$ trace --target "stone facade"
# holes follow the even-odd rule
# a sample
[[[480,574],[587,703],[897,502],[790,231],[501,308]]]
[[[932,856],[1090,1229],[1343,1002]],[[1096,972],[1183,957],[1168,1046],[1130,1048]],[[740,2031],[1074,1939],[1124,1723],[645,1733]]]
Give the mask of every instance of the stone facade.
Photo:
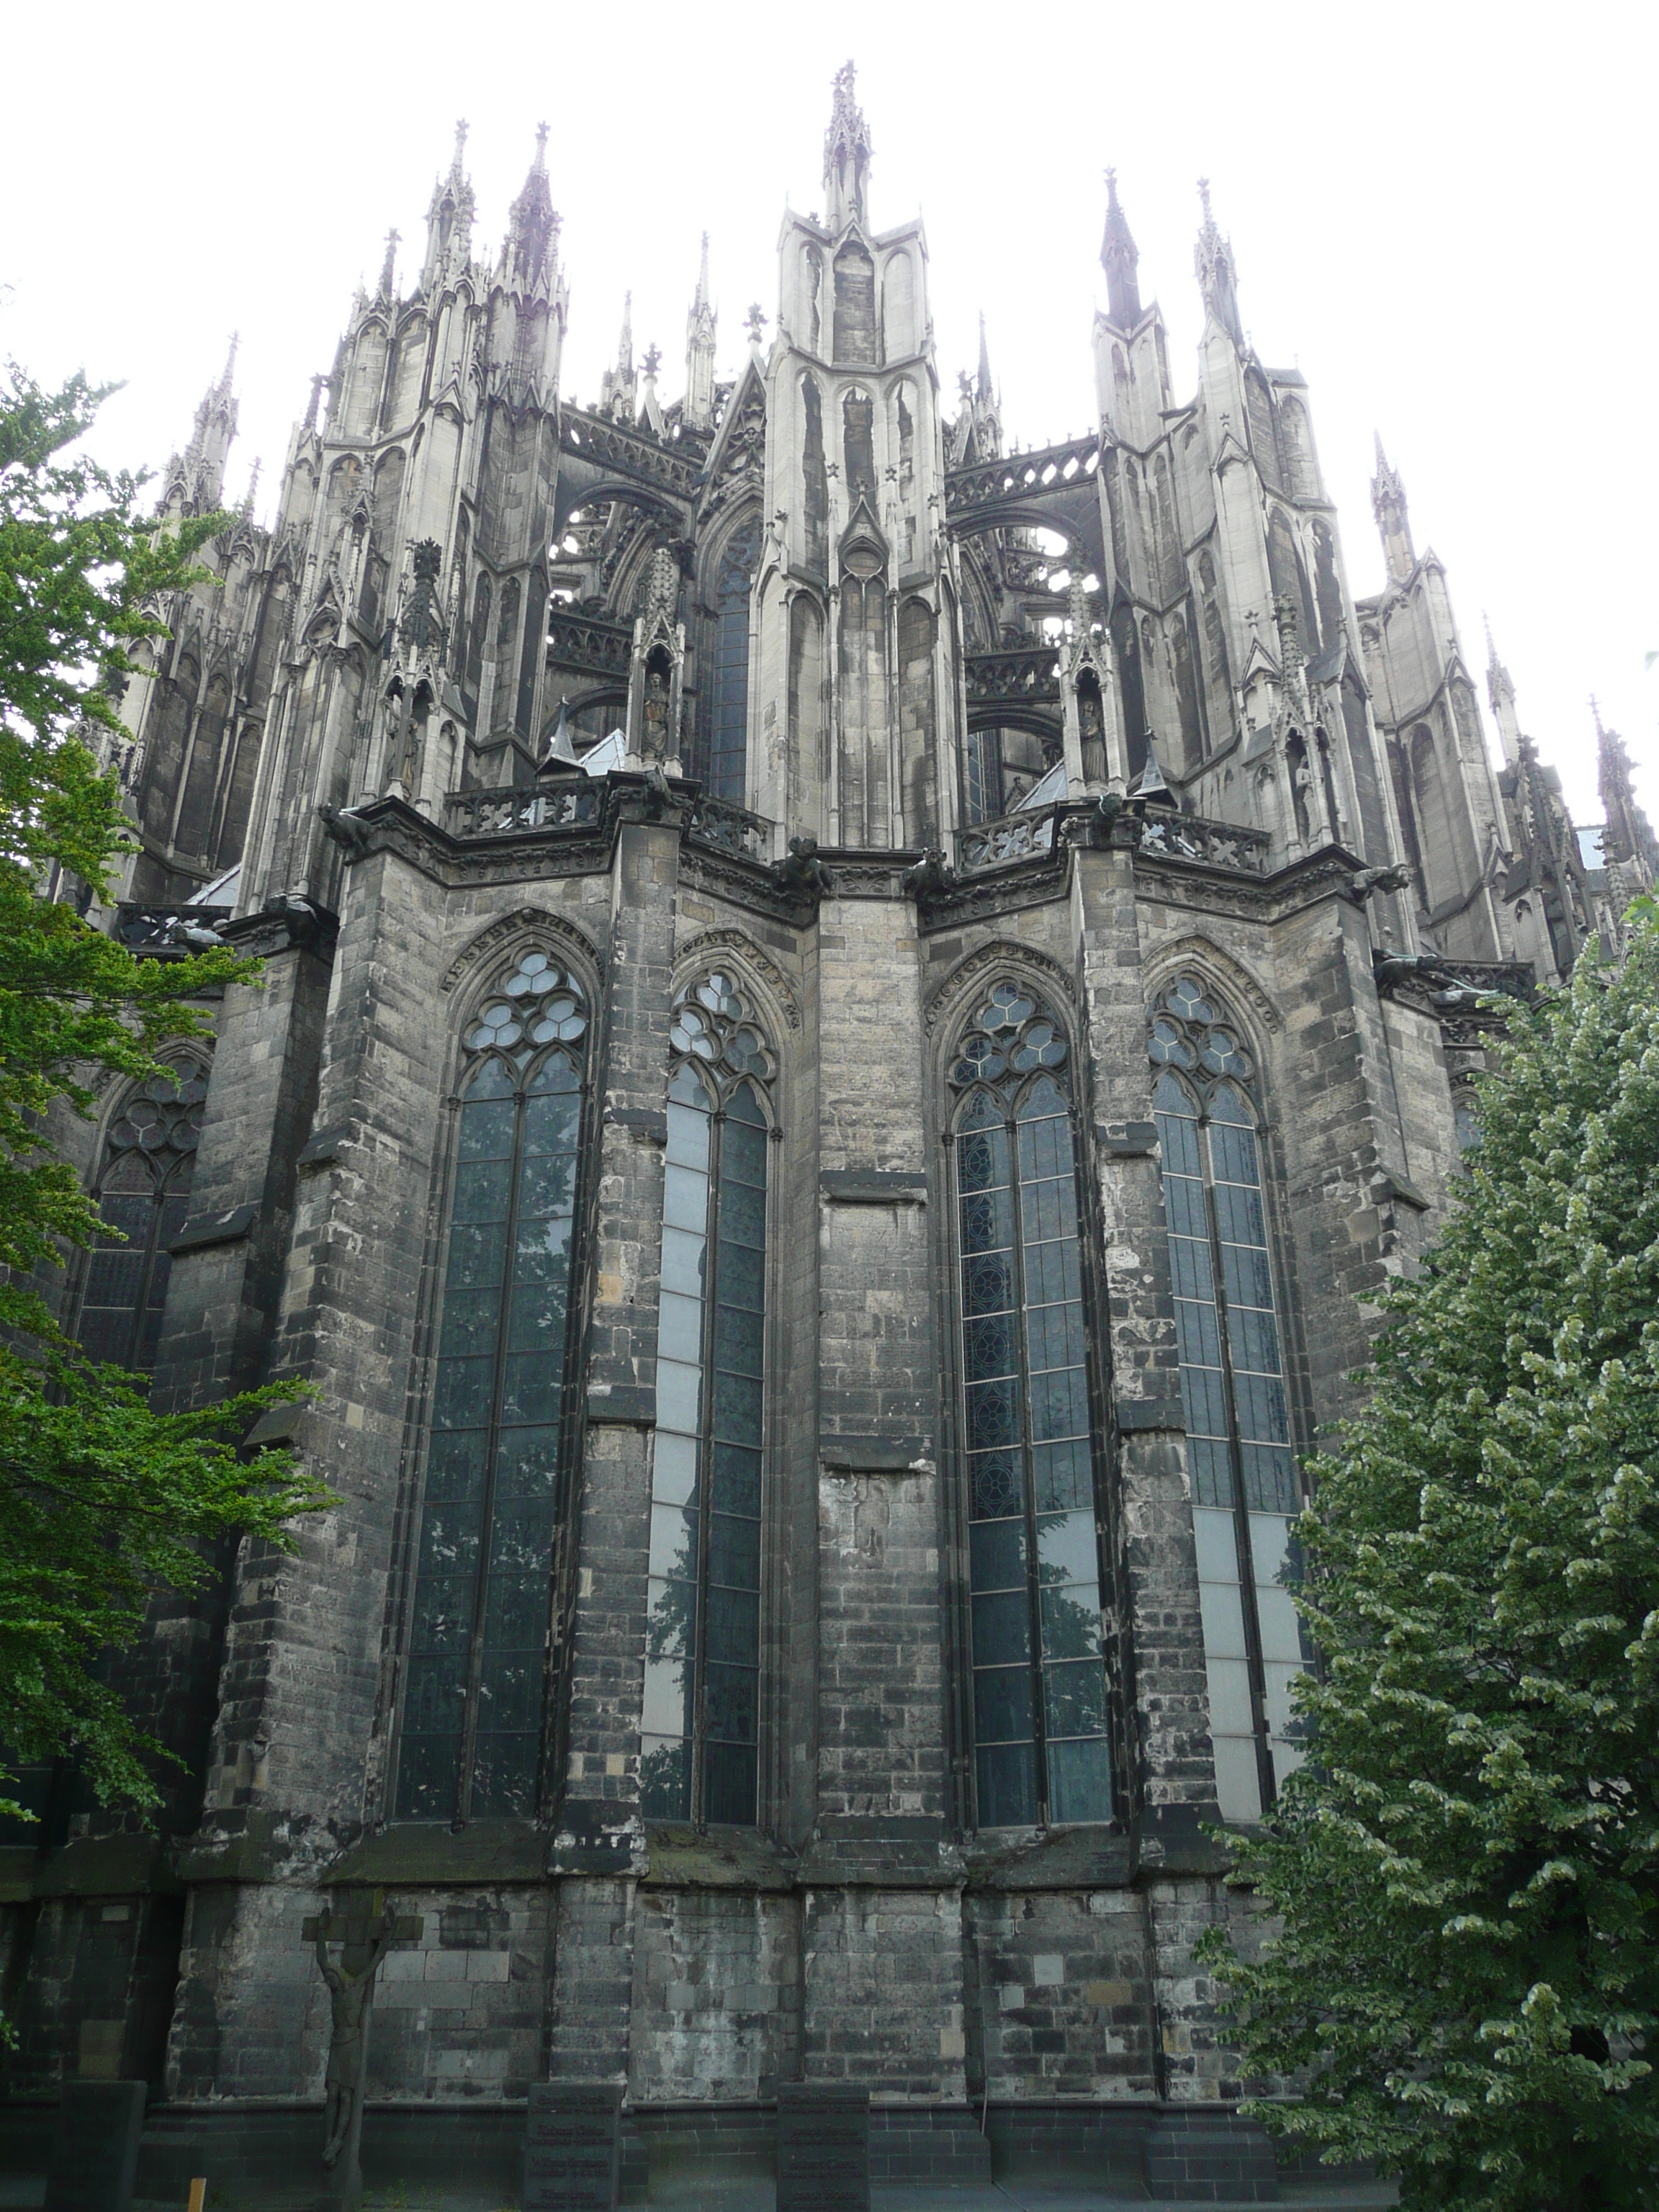
[[[1007,453],[987,356],[948,416],[933,358],[922,227],[872,228],[869,134],[847,71],[836,82],[822,214],[785,219],[776,327],[722,380],[705,262],[688,325],[686,399],[665,406],[627,331],[597,409],[561,396],[558,233],[540,148],[494,264],[473,258],[463,138],[434,193],[419,279],[402,289],[391,252],[291,442],[273,529],[240,514],[127,703],[137,857],[110,927],[161,957],[194,925],[264,958],[262,986],[224,995],[184,1228],[169,1240],[154,1389],[169,1405],[298,1376],[315,1395],[261,1425],[291,1438],[336,1496],[286,1554],[246,1544],[187,1620],[158,1617],[131,1680],[187,1759],[155,1840],[52,1793],[44,1848],[14,1847],[4,1867],[19,2094],[75,2071],[144,2074],[195,2155],[301,2156],[320,2098],[329,2016],[305,1923],[382,1893],[403,1917],[374,1997],[368,2112],[465,2137],[548,2076],[624,2082],[632,2126],[659,2144],[741,2142],[784,2082],[867,2087],[884,2171],[969,2171],[989,2141],[1197,2174],[1240,2087],[1192,1942],[1231,1899],[1208,1823],[1258,1816],[1297,1752],[1287,1697],[1301,1656],[1282,1583],[1296,1458],[1346,1407],[1380,1291],[1431,1235],[1459,1156],[1458,1085],[1481,1052],[1478,991],[1553,980],[1652,876],[1655,852],[1615,737],[1602,739],[1610,847],[1592,867],[1492,664],[1505,767],[1491,766],[1438,562],[1413,554],[1399,479],[1378,459],[1388,591],[1354,606],[1299,374],[1264,368],[1242,335],[1232,253],[1206,205],[1197,258],[1206,310],[1196,398],[1179,405],[1115,184],[1108,209],[1097,431],[1076,444]],[[163,518],[215,504],[235,414],[228,368],[166,477]],[[112,1096],[86,1166],[107,1193],[125,1100]]]

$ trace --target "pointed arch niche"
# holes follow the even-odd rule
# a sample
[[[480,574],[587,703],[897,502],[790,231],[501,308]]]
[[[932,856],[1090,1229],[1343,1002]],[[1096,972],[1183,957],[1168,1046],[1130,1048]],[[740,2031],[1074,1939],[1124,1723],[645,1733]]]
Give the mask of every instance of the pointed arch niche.
[[[1102,1615],[1097,1430],[1091,1413],[1070,1046],[1056,1015],[1023,982],[1003,979],[977,994],[948,1062],[960,1431],[965,1473],[975,1822],[982,1828],[1105,1820],[1112,1813],[1111,1752]]]

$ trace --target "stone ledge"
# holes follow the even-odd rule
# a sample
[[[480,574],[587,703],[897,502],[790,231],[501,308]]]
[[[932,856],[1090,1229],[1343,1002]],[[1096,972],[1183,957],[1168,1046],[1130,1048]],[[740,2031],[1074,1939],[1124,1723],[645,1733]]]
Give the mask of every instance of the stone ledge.
[[[933,1462],[930,1441],[921,1437],[884,1437],[864,1434],[819,1436],[819,1456],[825,1470],[834,1473],[884,1473],[933,1472]]]
[[[232,1243],[246,1239],[258,1216],[258,1206],[249,1202],[222,1213],[201,1215],[187,1220],[168,1249],[172,1256],[178,1257],[190,1252]]]
[[[869,1205],[924,1206],[927,1204],[927,1182],[925,1174],[908,1171],[854,1169],[822,1171],[819,1177],[820,1194],[825,1203],[834,1205]]]

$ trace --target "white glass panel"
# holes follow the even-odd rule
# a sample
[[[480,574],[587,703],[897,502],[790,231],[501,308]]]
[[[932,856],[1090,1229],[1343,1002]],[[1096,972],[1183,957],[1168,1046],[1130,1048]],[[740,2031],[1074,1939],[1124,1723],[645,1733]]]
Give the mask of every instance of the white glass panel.
[[[1294,1717],[1291,1701],[1291,1687],[1305,1670],[1299,1665],[1288,1665],[1269,1662],[1264,1665],[1265,1700],[1270,1730],[1275,1735],[1285,1735],[1289,1731]]]
[[[1223,1820],[1242,1823],[1259,1821],[1261,1812],[1259,1775],[1254,1739],[1219,1737],[1213,1741],[1218,1805]]]
[[[1247,1652],[1242,1605],[1237,1583],[1204,1583],[1199,1587],[1205,1649],[1207,1659],[1243,1660]]]
[[[1291,1743],[1273,1736],[1270,1741],[1275,1782],[1280,1788],[1291,1774],[1304,1763],[1307,1754],[1306,1746],[1297,1743]]]
[[[696,1571],[696,1516],[678,1507],[658,1504],[652,1508],[648,1571],[653,1577],[675,1575],[686,1577]]]
[[[1253,1567],[1257,1582],[1265,1585],[1279,1581],[1285,1570],[1294,1522],[1280,1515],[1250,1512],[1249,1518]]]
[[[706,1237],[701,1219],[695,1233],[665,1227],[663,1235],[662,1256],[662,1284],[666,1290],[699,1297],[706,1286]]]
[[[663,1358],[695,1364],[701,1358],[702,1302],[665,1289],[661,1296],[659,1311],[659,1352]]]
[[[1253,1722],[1248,1667],[1243,1659],[1211,1659],[1207,1664],[1212,1733],[1217,1736],[1251,1735]]]
[[[675,1660],[648,1660],[646,1669],[642,1730],[647,1735],[662,1735],[678,1739],[683,1735],[686,1714],[685,1683],[688,1668],[684,1662]]]
[[[1237,1583],[1238,1577],[1237,1553],[1233,1516],[1231,1511],[1195,1506],[1193,1516],[1200,1578],[1206,1581]]]
[[[1266,1661],[1287,1662],[1299,1670],[1303,1657],[1298,1618],[1291,1594],[1281,1587],[1267,1587],[1258,1584],[1256,1592],[1257,1609],[1261,1627],[1263,1656]]]
[[[691,1500],[697,1481],[698,1444],[691,1436],[674,1433],[659,1426],[655,1432],[653,1474],[653,1498],[666,1504],[684,1504]]]
[[[657,1381],[657,1408],[659,1425],[696,1436],[699,1431],[702,1376],[701,1367],[659,1358]]]
[[[670,1164],[665,1170],[665,1224],[693,1231],[706,1231],[708,1206],[708,1176],[694,1169]]]

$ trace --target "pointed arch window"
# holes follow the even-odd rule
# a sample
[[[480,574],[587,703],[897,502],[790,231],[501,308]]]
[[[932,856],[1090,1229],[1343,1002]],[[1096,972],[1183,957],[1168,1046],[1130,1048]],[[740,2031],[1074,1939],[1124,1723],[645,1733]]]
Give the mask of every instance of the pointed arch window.
[[[711,796],[743,805],[746,795],[746,750],[750,594],[759,550],[759,520],[756,515],[738,528],[727,541],[718,568],[714,620],[708,629],[708,663],[700,690],[699,708],[700,770]]]
[[[1295,1569],[1291,1535],[1301,1498],[1287,1404],[1279,1316],[1269,1249],[1251,1056],[1201,983],[1188,975],[1164,992],[1154,1011],[1150,1047],[1176,1307],[1218,1797],[1224,1818],[1256,1820],[1301,1755],[1290,1705],[1291,1685],[1306,1663],[1299,1620],[1289,1592]]]
[[[972,1017],[951,1066],[961,1371],[961,1413],[967,1472],[975,1799],[981,1827],[1108,1820],[1112,1808],[1094,1425],[1091,1413],[1068,1045],[1058,1020],[1035,996],[1012,981],[999,983]]]
[[[100,1228],[85,1264],[75,1334],[89,1358],[148,1374],[154,1367],[170,1273],[170,1249],[188,1216],[190,1189],[208,1086],[204,1071],[191,1069],[152,1079],[134,1090],[111,1125],[98,1189]]]
[[[580,981],[544,951],[531,951],[505,974],[467,1030],[408,1656],[396,1802],[401,1818],[456,1820],[535,1812],[549,1702],[548,1646],[556,1552],[568,1463],[570,1291],[589,1009]]]
[[[775,1059],[732,979],[715,972],[679,992],[674,1004],[664,1212],[641,1775],[641,1808],[647,1818],[751,1826],[757,1819],[761,1540],[769,1155]]]

